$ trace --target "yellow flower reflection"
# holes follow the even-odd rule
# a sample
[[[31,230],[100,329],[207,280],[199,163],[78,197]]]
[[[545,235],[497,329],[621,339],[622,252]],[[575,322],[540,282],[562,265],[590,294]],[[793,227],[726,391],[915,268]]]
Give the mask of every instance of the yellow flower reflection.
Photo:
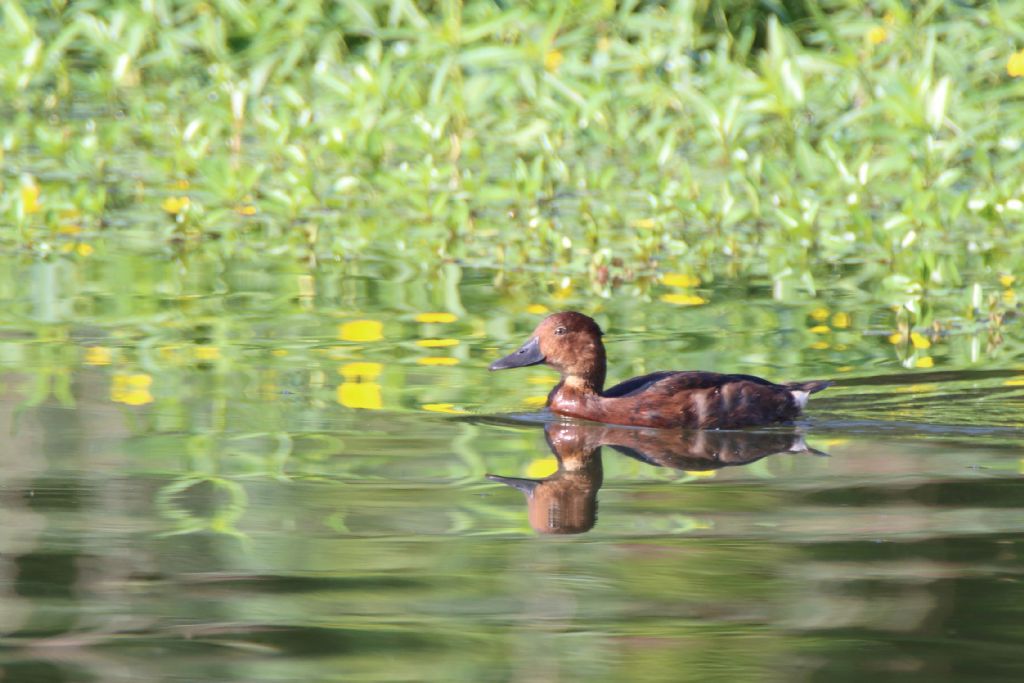
[[[888,36],[886,28],[879,26],[875,26],[868,30],[866,35],[868,42],[872,45],[876,45],[880,44],[886,40]]]
[[[844,329],[850,327],[851,319],[849,314],[845,312],[838,312],[832,316],[832,326],[839,329]]]
[[[337,396],[338,403],[347,408],[358,409],[378,410],[382,408],[381,386],[375,382],[357,383],[345,382],[338,387]]]
[[[532,304],[526,307],[526,312],[536,315],[546,315],[549,311],[548,307],[540,304]]]
[[[421,323],[450,323],[454,322],[458,319],[457,316],[451,313],[443,312],[428,312],[426,313],[421,313],[416,315],[415,320]]]
[[[97,366],[110,365],[112,358],[112,353],[110,348],[99,346],[85,348],[85,364],[93,366]]]
[[[383,368],[382,364],[374,362],[352,362],[341,367],[338,371],[343,376],[346,381],[371,381],[377,379],[382,372]]]
[[[547,401],[547,396],[543,395],[541,396],[534,396],[528,397],[522,402],[526,405],[532,407],[542,407],[546,405]]]
[[[666,303],[682,306],[699,306],[707,303],[706,299],[698,295],[690,294],[681,294],[672,293],[661,295],[660,300]]]
[[[451,357],[422,357],[417,359],[418,364],[430,366],[453,366],[459,364],[459,359]]]
[[[458,339],[444,338],[446,339],[425,339],[417,340],[416,345],[427,348],[435,348],[456,346],[460,343]]]
[[[831,332],[831,328],[826,325],[818,325],[810,328],[810,332],[817,334],[826,334]]]
[[[150,390],[152,379],[150,375],[144,373],[120,374],[113,375],[110,393],[112,401],[129,405],[136,406],[151,403],[153,399]]]
[[[373,362],[352,362],[341,367],[338,371],[343,377],[345,381],[337,388],[337,402],[347,408],[377,410],[382,408],[381,386],[375,380],[381,375],[383,368],[382,364]]]
[[[193,353],[196,360],[203,361],[212,361],[219,360],[221,357],[220,349],[215,346],[205,345],[195,347]]]
[[[809,312],[809,316],[814,320],[820,322],[824,322],[829,318],[830,312],[828,308],[818,307]]]
[[[383,339],[383,326],[380,321],[372,320],[354,320],[340,324],[338,330],[338,337],[342,340],[356,342],[371,342]]]
[[[934,361],[932,357],[928,356],[924,356],[917,359],[914,364],[916,368],[932,368],[934,365]]]

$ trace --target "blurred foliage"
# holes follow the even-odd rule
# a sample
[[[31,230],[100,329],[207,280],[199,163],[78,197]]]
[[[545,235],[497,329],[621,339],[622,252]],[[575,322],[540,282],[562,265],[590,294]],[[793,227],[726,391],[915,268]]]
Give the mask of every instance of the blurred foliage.
[[[1018,420],[1024,347],[1016,331],[1024,217],[1024,5],[1013,3],[740,1],[278,0],[0,0],[0,422],[8,430],[0,668],[13,679],[43,678],[22,660],[53,668],[59,642],[68,676],[113,680],[131,669],[211,680],[313,677],[375,675],[385,660],[392,678],[557,678],[561,671],[648,680],[776,678],[862,670],[869,650],[872,670],[1019,675],[1019,601],[1005,598],[1019,567],[1020,514]],[[548,455],[538,430],[456,422],[457,415],[531,410],[542,403],[553,377],[544,367],[493,376],[483,369],[551,310],[572,307],[594,314],[608,334],[612,378],[685,366],[757,373],[778,380],[836,376],[842,384],[816,400],[812,443],[838,458],[779,457],[703,480],[622,457],[607,457],[600,524],[589,543],[531,544],[521,496],[482,482],[485,471],[525,475]],[[900,430],[905,442],[875,441],[864,432]],[[968,646],[951,646],[945,618]],[[195,656],[152,659],[153,648]]]
[[[733,2],[456,2],[263,0],[249,3],[181,1],[38,3],[9,0],[4,3],[0,68],[3,108],[0,243],[44,256],[57,252],[77,255],[114,244],[142,249],[199,250],[213,259],[256,253],[308,263],[380,252],[418,263],[449,260],[515,271],[549,268],[590,281],[599,295],[642,277],[686,269],[706,279],[746,275],[770,278],[779,290],[816,293],[816,281],[836,268],[865,271],[864,288],[926,323],[922,305],[955,297],[966,305],[971,287],[1020,270],[1022,182],[1018,161],[1024,136],[1024,85],[1010,62],[1024,38],[1024,8],[1016,4]]]

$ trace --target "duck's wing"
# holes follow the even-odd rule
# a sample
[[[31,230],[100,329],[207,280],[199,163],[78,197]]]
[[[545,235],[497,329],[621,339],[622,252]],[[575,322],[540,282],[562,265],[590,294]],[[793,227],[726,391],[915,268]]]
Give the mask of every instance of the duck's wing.
[[[687,374],[674,371],[659,371],[627,380],[618,384],[603,392],[602,396],[617,398],[640,392],[648,388],[652,385],[662,380],[677,374]]]
[[[602,393],[604,397],[615,398],[633,395],[656,387],[657,391],[672,394],[680,391],[706,389],[724,385],[733,382],[749,382],[765,386],[779,386],[765,379],[751,375],[737,374],[729,374],[695,371],[661,371],[630,379],[614,386]]]

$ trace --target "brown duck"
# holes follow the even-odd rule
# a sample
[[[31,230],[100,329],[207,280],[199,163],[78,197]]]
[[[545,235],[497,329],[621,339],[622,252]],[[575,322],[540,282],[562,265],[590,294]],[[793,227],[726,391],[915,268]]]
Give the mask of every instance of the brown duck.
[[[797,417],[807,402],[809,395],[829,387],[832,381],[813,381],[776,384],[755,376],[695,371],[660,371],[631,379],[605,390],[606,359],[601,330],[594,320],[578,312],[569,311],[550,315],[539,324],[531,336],[517,351],[490,364],[491,371],[544,363],[559,371],[562,378],[548,396],[547,405],[554,413],[606,423],[661,428],[730,429],[788,421]]]

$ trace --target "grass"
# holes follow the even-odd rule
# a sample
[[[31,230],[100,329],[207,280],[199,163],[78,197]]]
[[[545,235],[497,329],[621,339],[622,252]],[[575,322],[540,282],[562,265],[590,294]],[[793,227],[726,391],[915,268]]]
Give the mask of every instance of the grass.
[[[452,261],[516,272],[555,269],[605,296],[617,287],[678,272],[699,274],[705,282],[741,276],[770,279],[779,297],[814,296],[819,279],[837,271],[856,274],[878,300],[925,324],[935,304],[971,316],[1005,277],[1021,272],[1023,185],[1019,162],[1024,136],[1024,79],[1010,76],[1009,60],[1024,42],[1024,7],[1002,2],[978,5],[826,2],[783,24],[773,15],[748,16],[722,2],[439,2],[423,7],[403,0],[323,3],[308,0],[36,3],[8,0],[3,4],[0,86],[3,92],[0,244],[43,258],[107,248],[201,250],[217,258],[264,252],[309,263],[382,253],[415,263]]]

